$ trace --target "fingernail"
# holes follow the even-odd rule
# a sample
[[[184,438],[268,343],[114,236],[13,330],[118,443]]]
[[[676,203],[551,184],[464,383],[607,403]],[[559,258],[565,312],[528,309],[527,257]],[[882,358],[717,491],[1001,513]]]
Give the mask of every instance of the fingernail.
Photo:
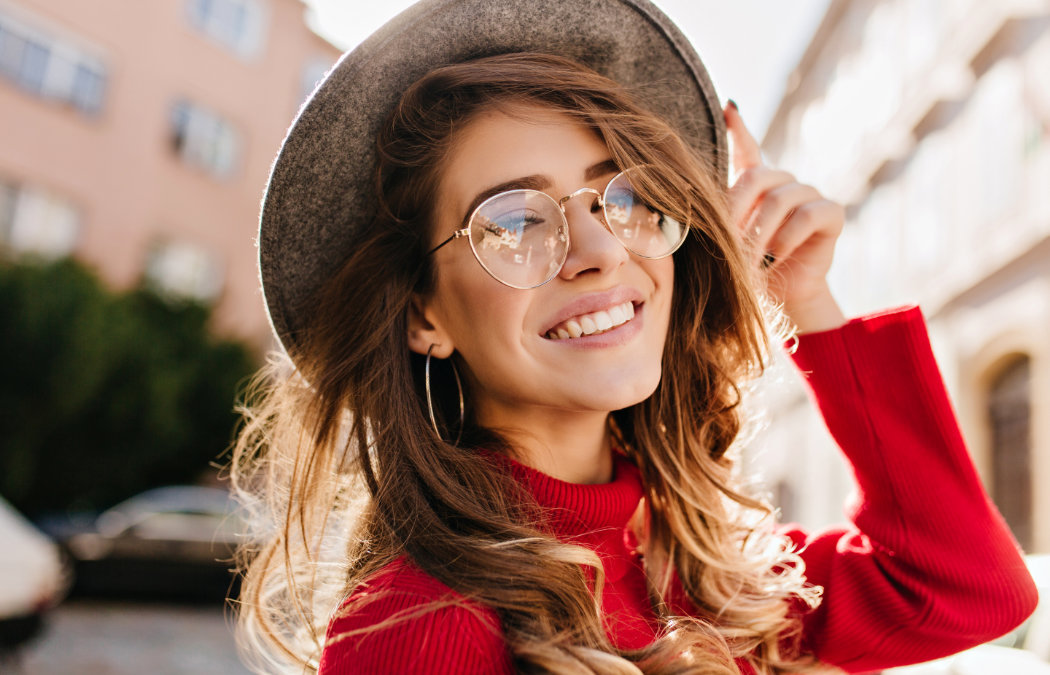
[[[728,105],[732,107],[735,111],[739,112],[739,110],[738,106],[734,100],[730,98],[731,99],[727,99],[727,101]]]
[[[767,268],[771,265],[776,262],[776,258],[772,253],[767,253],[763,255],[762,266],[763,268]]]

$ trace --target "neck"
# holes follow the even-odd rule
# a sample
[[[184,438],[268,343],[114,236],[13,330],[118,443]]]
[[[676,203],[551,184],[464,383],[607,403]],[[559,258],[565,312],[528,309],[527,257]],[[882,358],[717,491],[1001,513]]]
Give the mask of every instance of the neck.
[[[503,419],[493,411],[489,415],[479,414],[479,420],[483,426],[499,431],[520,453],[520,460],[526,465],[550,476],[566,482],[585,484],[601,484],[611,481],[613,466],[612,447],[607,421],[609,413],[600,411],[565,411],[544,408],[528,411],[516,410],[513,420]]]

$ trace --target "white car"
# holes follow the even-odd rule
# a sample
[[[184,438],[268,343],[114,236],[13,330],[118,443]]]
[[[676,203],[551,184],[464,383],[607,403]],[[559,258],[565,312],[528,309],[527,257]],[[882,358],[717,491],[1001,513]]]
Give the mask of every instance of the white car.
[[[0,655],[15,648],[35,635],[41,624],[44,613],[61,600],[69,584],[69,575],[56,545],[0,497],[0,601]]]

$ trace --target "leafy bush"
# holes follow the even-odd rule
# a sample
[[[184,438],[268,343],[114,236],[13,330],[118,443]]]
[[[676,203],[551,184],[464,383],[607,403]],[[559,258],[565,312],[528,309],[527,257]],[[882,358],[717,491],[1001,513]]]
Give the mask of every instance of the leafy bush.
[[[253,370],[253,362],[243,344],[215,339],[207,331],[209,310],[199,304],[167,300],[144,288],[117,294],[106,289],[90,271],[78,263],[68,260],[50,264],[0,263],[0,465],[0,493],[20,510],[31,515],[54,510],[103,508],[146,488],[194,480],[227,448],[235,422],[233,404],[238,383]]]

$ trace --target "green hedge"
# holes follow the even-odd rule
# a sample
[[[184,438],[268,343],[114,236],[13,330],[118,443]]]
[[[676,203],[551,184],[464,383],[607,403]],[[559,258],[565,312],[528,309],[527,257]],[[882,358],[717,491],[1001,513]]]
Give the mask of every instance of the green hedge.
[[[83,265],[67,260],[48,264],[0,263],[0,494],[30,516],[48,511],[103,508],[149,487],[195,481],[228,447],[236,421],[232,411],[237,388],[255,367],[243,344],[215,339],[207,330],[209,310],[199,304],[169,301],[146,289],[113,294]]]

